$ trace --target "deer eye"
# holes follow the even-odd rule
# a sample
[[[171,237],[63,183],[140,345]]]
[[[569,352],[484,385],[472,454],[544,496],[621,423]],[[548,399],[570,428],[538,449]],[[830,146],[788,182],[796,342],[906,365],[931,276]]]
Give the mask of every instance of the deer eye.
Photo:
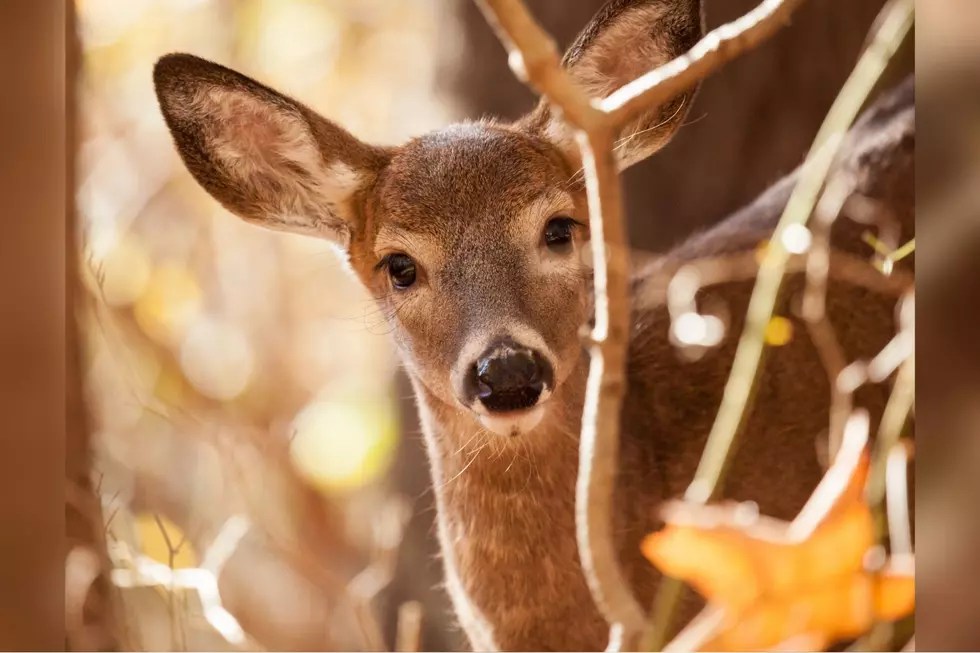
[[[382,260],[381,265],[385,267],[392,282],[395,288],[400,289],[405,289],[413,285],[416,281],[417,271],[415,262],[408,256],[404,254],[390,254]]]
[[[543,236],[545,245],[550,249],[554,251],[566,251],[573,240],[573,232],[578,223],[570,217],[564,216],[559,216],[551,219],[546,225]]]

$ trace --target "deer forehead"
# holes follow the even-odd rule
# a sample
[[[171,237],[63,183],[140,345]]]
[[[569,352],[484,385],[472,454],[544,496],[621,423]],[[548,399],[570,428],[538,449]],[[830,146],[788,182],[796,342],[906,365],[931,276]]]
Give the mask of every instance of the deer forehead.
[[[571,210],[574,198],[566,186],[571,175],[555,149],[539,139],[506,127],[481,123],[455,125],[414,139],[398,150],[383,174],[378,187],[379,217],[376,232],[395,231],[448,243],[470,238],[499,240],[504,235],[518,236],[540,228],[541,213],[550,210]]]

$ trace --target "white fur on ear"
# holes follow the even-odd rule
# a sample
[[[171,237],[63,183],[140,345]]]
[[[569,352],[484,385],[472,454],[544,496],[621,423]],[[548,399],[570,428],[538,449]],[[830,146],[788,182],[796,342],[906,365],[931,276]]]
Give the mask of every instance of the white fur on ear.
[[[625,0],[608,3],[570,49],[565,59],[566,68],[577,85],[593,98],[603,98],[646,73],[668,62],[694,45],[703,30],[703,18],[698,0]],[[616,144],[616,156],[619,169],[623,170],[652,154],[667,143],[680,125],[690,106],[693,90],[660,107],[655,107],[623,128]],[[579,155],[572,131],[543,103],[529,118],[527,123],[560,149],[572,162],[578,162]]]
[[[213,156],[232,181],[252,191],[263,202],[264,220],[277,228],[346,241],[347,233],[337,222],[338,217],[345,221],[350,218],[350,200],[366,181],[365,176],[340,160],[326,162],[307,121],[292,108],[271,104],[243,91],[215,87],[199,89],[192,103],[178,110],[186,116],[193,115],[205,125],[207,139]]]
[[[578,85],[594,98],[604,98],[623,85],[649,71],[667,62],[670,58],[671,47],[662,35],[652,35],[649,30],[664,18],[667,10],[663,2],[637,7],[625,12],[604,28],[570,69]]]
[[[360,227],[362,214],[356,205],[390,159],[392,150],[367,144],[302,104],[246,76],[215,63],[188,54],[176,53],[162,56],[154,67],[154,86],[162,113],[182,160],[197,182],[227,209],[247,221],[267,228],[322,237],[346,247]]]

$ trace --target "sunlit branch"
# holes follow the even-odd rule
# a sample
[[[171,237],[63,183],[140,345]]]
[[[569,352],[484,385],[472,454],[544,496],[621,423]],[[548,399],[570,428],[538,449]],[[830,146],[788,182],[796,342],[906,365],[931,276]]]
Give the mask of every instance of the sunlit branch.
[[[619,184],[613,154],[613,129],[644,108],[661,104],[697,83],[722,64],[755,45],[777,29],[802,0],[768,0],[740,20],[713,31],[684,56],[626,86],[598,104],[592,102],[561,67],[559,54],[553,40],[534,20],[521,0],[476,0],[508,51],[511,65],[516,74],[545,96],[578,131],[576,138],[582,152],[589,203],[594,266],[595,326],[589,339],[591,362],[583,413],[579,477],[576,495],[576,520],[580,555],[592,595],[612,627],[610,648],[634,648],[647,626],[645,614],[633,596],[618,564],[612,531],[611,507],[618,462],[620,410],[626,389],[625,360],[629,326],[628,259]]]
[[[781,217],[764,259],[749,303],[744,330],[739,341],[731,373],[699,467],[685,497],[689,501],[704,503],[714,498],[721,487],[724,475],[754,395],[765,348],[765,334],[777,301],[790,255],[783,241],[783,234],[794,225],[805,225],[813,210],[844,137],[891,58],[908,33],[914,19],[914,3],[910,0],[892,0],[883,10],[873,37],[827,115],[802,168],[798,182]],[[661,583],[660,595],[670,607],[657,610],[664,623],[654,623],[655,644],[663,641],[679,593],[674,580]]]
[[[764,0],[754,9],[733,22],[720,26],[708,34],[687,53],[631,82],[614,92],[600,103],[601,109],[614,118],[616,124],[622,124],[652,106],[659,106],[689,89],[727,63],[759,45],[786,24],[794,11],[802,4],[804,0]]]

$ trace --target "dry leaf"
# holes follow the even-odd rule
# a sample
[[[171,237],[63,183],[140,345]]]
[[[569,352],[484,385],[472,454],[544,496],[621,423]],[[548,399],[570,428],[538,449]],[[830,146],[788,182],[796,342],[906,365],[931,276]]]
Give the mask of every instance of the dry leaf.
[[[696,506],[674,501],[665,508],[666,529],[645,539],[642,552],[664,573],[684,580],[705,597],[709,605],[703,617],[678,637],[671,649],[731,651],[754,650],[820,650],[837,641],[859,637],[877,620],[896,621],[914,610],[914,560],[892,560],[875,574],[867,569],[866,561],[874,543],[872,514],[862,494],[868,472],[867,432],[847,436],[837,458],[808,503],[792,523],[759,516],[743,504]]]

